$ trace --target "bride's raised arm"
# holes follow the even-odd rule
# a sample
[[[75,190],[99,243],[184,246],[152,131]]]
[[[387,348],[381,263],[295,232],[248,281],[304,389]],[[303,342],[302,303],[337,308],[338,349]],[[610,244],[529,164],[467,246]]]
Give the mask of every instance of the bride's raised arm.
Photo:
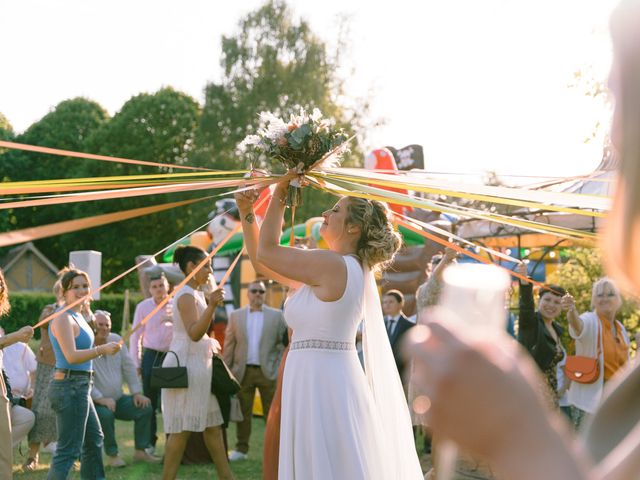
[[[251,262],[256,272],[266,277],[293,288],[297,288],[299,283],[277,273],[258,261],[257,257],[258,241],[260,230],[255,214],[253,205],[259,196],[260,190],[248,190],[235,193],[234,195],[240,216],[243,233],[243,239],[245,248]]]
[[[303,250],[280,245],[281,226],[285,207],[282,201],[286,197],[289,180],[286,180],[278,183],[272,197],[263,223],[260,230],[257,252],[257,261],[278,275],[312,286],[320,298],[327,301],[339,298],[343,291],[346,284],[346,267],[340,255],[334,251],[326,250]]]

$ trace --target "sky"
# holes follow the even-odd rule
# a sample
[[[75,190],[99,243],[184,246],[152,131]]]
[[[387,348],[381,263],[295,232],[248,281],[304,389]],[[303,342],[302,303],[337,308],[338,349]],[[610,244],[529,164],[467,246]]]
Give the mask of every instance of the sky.
[[[568,176],[589,173],[600,163],[603,127],[594,140],[584,143],[598,122],[606,126],[611,112],[598,100],[585,95],[585,86],[570,87],[574,72],[581,69],[597,80],[606,81],[611,48],[606,24],[616,0],[439,0],[322,0],[289,0],[293,13],[309,22],[314,32],[331,46],[335,45],[340,14],[348,16],[350,29],[341,72],[347,79],[347,102],[370,96],[372,107],[368,125],[382,124],[366,131],[366,149],[389,145],[399,148],[415,142],[424,146],[426,170],[478,174],[490,170],[502,175]],[[63,100],[83,95],[98,102],[114,115],[131,96],[169,86],[188,93],[202,103],[205,84],[220,79],[220,38],[237,32],[239,18],[264,3],[260,1],[164,0],[0,0],[0,43],[3,47],[3,69],[0,86],[0,110],[20,133]]]

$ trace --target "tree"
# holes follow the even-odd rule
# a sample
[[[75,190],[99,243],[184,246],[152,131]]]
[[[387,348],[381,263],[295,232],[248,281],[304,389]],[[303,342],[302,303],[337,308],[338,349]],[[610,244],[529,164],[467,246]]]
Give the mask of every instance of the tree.
[[[239,22],[239,32],[233,36],[223,36],[221,65],[224,73],[221,82],[208,84],[205,90],[206,100],[196,140],[196,151],[193,158],[197,164],[222,169],[247,168],[247,161],[239,156],[235,146],[246,136],[258,128],[258,112],[269,111],[287,118],[299,105],[310,111],[316,106],[325,116],[334,118],[337,124],[352,133],[359,123],[362,113],[345,108],[340,100],[343,93],[342,81],[337,73],[339,54],[345,44],[339,41],[337,53],[332,57],[328,54],[326,44],[315,35],[306,20],[295,20],[287,4],[280,0],[270,0],[257,10],[249,14]],[[335,201],[331,196],[306,188],[304,204],[297,212],[299,220],[317,215]],[[346,162],[357,163],[363,157],[354,143],[354,153]]]
[[[0,140],[7,141],[11,141],[14,136],[14,131],[12,126],[8,119],[0,111]],[[4,150],[5,149],[0,149],[0,155]]]
[[[30,126],[26,131],[15,138],[15,142],[74,151],[82,151],[88,136],[109,118],[105,109],[95,102],[79,97],[61,102],[49,113],[40,120]],[[78,177],[81,160],[18,150],[11,150],[3,157],[2,166],[2,176],[14,181],[59,178]]]
[[[0,112],[0,140],[7,141],[12,141],[14,137],[14,131],[12,126],[6,117]],[[9,212],[4,211],[0,211],[0,230],[3,231],[11,230],[13,227],[12,221],[15,222],[15,216],[9,214]],[[0,147],[0,164],[3,164],[4,156],[8,150]],[[9,181],[8,177],[0,178],[0,181]]]
[[[49,113],[33,124],[23,133],[15,137],[15,142],[75,151],[84,151],[86,138],[102,124],[108,120],[108,114],[98,103],[80,97],[61,102]],[[17,150],[8,150],[0,157],[0,176],[5,181],[22,181],[44,179],[79,177],[81,163],[90,161],[81,159]],[[73,215],[73,208],[66,205],[52,205],[54,206],[34,207],[6,210],[0,210],[0,226],[5,226],[10,230],[25,228],[71,219]],[[38,247],[58,265],[66,264],[67,250],[62,237],[54,237],[37,243]]]
[[[169,88],[164,88],[153,94],[140,94],[127,101],[116,115],[92,134],[86,141],[87,150],[99,154],[171,164],[187,164],[200,114],[200,106],[192,97]],[[114,276],[132,265],[137,255],[152,253],[187,233],[196,226],[205,222],[212,205],[206,202],[184,207],[68,235],[67,244],[75,249],[96,249],[103,253],[103,275],[107,278]],[[208,192],[199,191],[179,194],[146,196],[81,203],[74,205],[74,216],[80,217],[118,211],[204,195]],[[129,175],[169,172],[173,169],[109,162],[86,162],[81,170],[83,176]],[[137,279],[132,276],[126,284],[137,285]]]

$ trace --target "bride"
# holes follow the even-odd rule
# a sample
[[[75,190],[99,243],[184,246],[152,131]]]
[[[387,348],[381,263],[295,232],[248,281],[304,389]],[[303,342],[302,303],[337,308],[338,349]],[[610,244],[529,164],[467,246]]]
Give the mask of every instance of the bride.
[[[255,200],[256,192],[236,195],[241,215],[247,250],[258,271],[298,290],[285,304],[285,319],[294,332],[285,368],[282,392],[282,411],[279,462],[279,478],[284,480],[303,479],[422,480],[422,474],[415,448],[407,404],[384,327],[378,294],[373,271],[391,261],[402,241],[389,222],[387,208],[383,203],[356,198],[342,197],[331,210],[323,213],[324,220],[320,231],[330,250],[302,250],[279,245],[286,193],[289,181],[285,179],[276,186],[257,240],[258,231],[250,200]],[[364,318],[363,338],[366,376],[359,362],[355,348],[356,329]]]

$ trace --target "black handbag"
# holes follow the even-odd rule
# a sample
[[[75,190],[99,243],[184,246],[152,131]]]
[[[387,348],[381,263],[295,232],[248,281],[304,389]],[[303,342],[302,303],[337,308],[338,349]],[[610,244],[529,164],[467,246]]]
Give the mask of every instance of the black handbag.
[[[212,358],[212,370],[211,393],[217,396],[226,396],[235,395],[241,388],[240,384],[237,380],[224,361],[218,354],[214,354]]]
[[[175,352],[169,351],[167,353],[173,353],[177,360],[178,366],[174,367],[153,367],[151,373],[150,384],[152,388],[188,388],[188,378],[186,366],[180,366],[179,358]]]

